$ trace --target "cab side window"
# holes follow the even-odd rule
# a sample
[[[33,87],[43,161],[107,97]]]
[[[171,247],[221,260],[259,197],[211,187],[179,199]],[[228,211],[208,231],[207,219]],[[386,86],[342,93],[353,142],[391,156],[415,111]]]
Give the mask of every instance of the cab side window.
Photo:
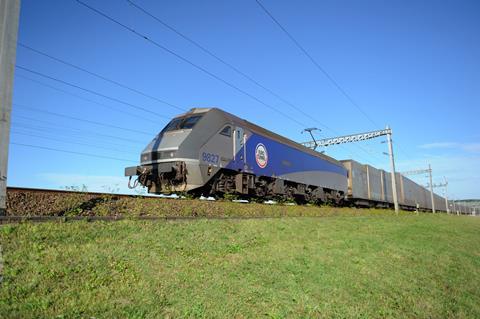
[[[231,126],[227,125],[228,126],[225,126],[219,134],[229,137],[231,137]]]

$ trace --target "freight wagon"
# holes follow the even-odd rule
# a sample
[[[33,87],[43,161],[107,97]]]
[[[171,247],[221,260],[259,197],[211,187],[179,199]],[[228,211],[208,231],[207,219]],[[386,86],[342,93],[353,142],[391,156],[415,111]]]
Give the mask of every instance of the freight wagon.
[[[359,206],[374,207],[389,207],[393,205],[391,173],[371,166],[362,164],[353,160],[344,160],[341,161],[348,171],[348,188],[346,197],[349,202]],[[409,210],[415,209],[426,210],[432,210],[432,204],[430,191],[397,172],[395,176],[398,202],[401,208]],[[434,194],[435,209],[439,211],[446,211],[446,206],[445,199],[438,195]]]

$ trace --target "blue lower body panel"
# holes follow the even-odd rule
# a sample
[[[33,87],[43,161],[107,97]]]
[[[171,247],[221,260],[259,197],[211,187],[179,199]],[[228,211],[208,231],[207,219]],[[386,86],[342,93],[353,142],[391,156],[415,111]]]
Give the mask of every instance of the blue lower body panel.
[[[246,142],[246,152],[243,146],[237,153],[234,160],[229,163],[226,168],[250,173],[260,176],[274,177],[309,185],[319,186],[345,192],[347,191],[347,171],[341,163],[337,164],[278,142],[261,135],[256,134],[252,134]]]

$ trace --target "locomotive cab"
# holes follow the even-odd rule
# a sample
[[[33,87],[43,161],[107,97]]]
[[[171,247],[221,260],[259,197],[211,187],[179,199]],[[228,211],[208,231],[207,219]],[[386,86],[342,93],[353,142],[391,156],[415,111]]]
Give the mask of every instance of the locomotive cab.
[[[224,112],[214,108],[195,108],[172,119],[164,128],[146,147],[141,154],[139,166],[125,168],[125,176],[138,176],[133,185],[128,184],[132,188],[139,184],[147,187],[149,193],[163,193],[189,191],[202,187],[218,170],[234,160],[236,152],[244,145],[244,130],[224,116]]]

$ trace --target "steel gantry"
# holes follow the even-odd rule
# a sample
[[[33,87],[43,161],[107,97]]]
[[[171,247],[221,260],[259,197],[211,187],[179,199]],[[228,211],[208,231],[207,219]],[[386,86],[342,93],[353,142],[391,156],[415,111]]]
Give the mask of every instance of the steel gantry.
[[[445,201],[447,213],[448,214],[450,213],[448,199],[448,195],[447,191],[448,183],[447,179],[444,176],[444,183],[430,184],[427,185],[427,187],[430,187],[431,184],[431,188],[437,188],[444,187],[445,199]]]
[[[305,142],[301,144],[314,150],[319,146],[326,146],[342,144],[362,141],[371,139],[383,136],[386,136],[388,144],[391,171],[392,189],[393,198],[395,211],[398,215],[399,208],[396,185],[395,172],[395,166],[393,150],[392,139],[392,131],[388,126],[384,129],[357,134],[354,134],[336,137],[317,140],[312,136],[312,141]],[[311,129],[306,130],[311,134]]]
[[[435,207],[434,197],[433,192],[432,173],[431,165],[429,163],[428,165],[428,169],[420,169],[416,170],[408,171],[401,173],[401,174],[405,176],[410,175],[418,175],[426,173],[430,174],[429,175],[429,179],[430,191],[432,207],[432,212],[434,213],[436,212]]]
[[[392,134],[392,130],[387,127],[386,129],[357,134],[354,134],[317,140],[315,140],[312,135],[312,141],[305,142],[301,144],[307,147],[314,149],[319,146],[327,146],[348,143],[361,141],[371,139],[385,135]],[[304,131],[311,132],[311,129],[305,129]]]

